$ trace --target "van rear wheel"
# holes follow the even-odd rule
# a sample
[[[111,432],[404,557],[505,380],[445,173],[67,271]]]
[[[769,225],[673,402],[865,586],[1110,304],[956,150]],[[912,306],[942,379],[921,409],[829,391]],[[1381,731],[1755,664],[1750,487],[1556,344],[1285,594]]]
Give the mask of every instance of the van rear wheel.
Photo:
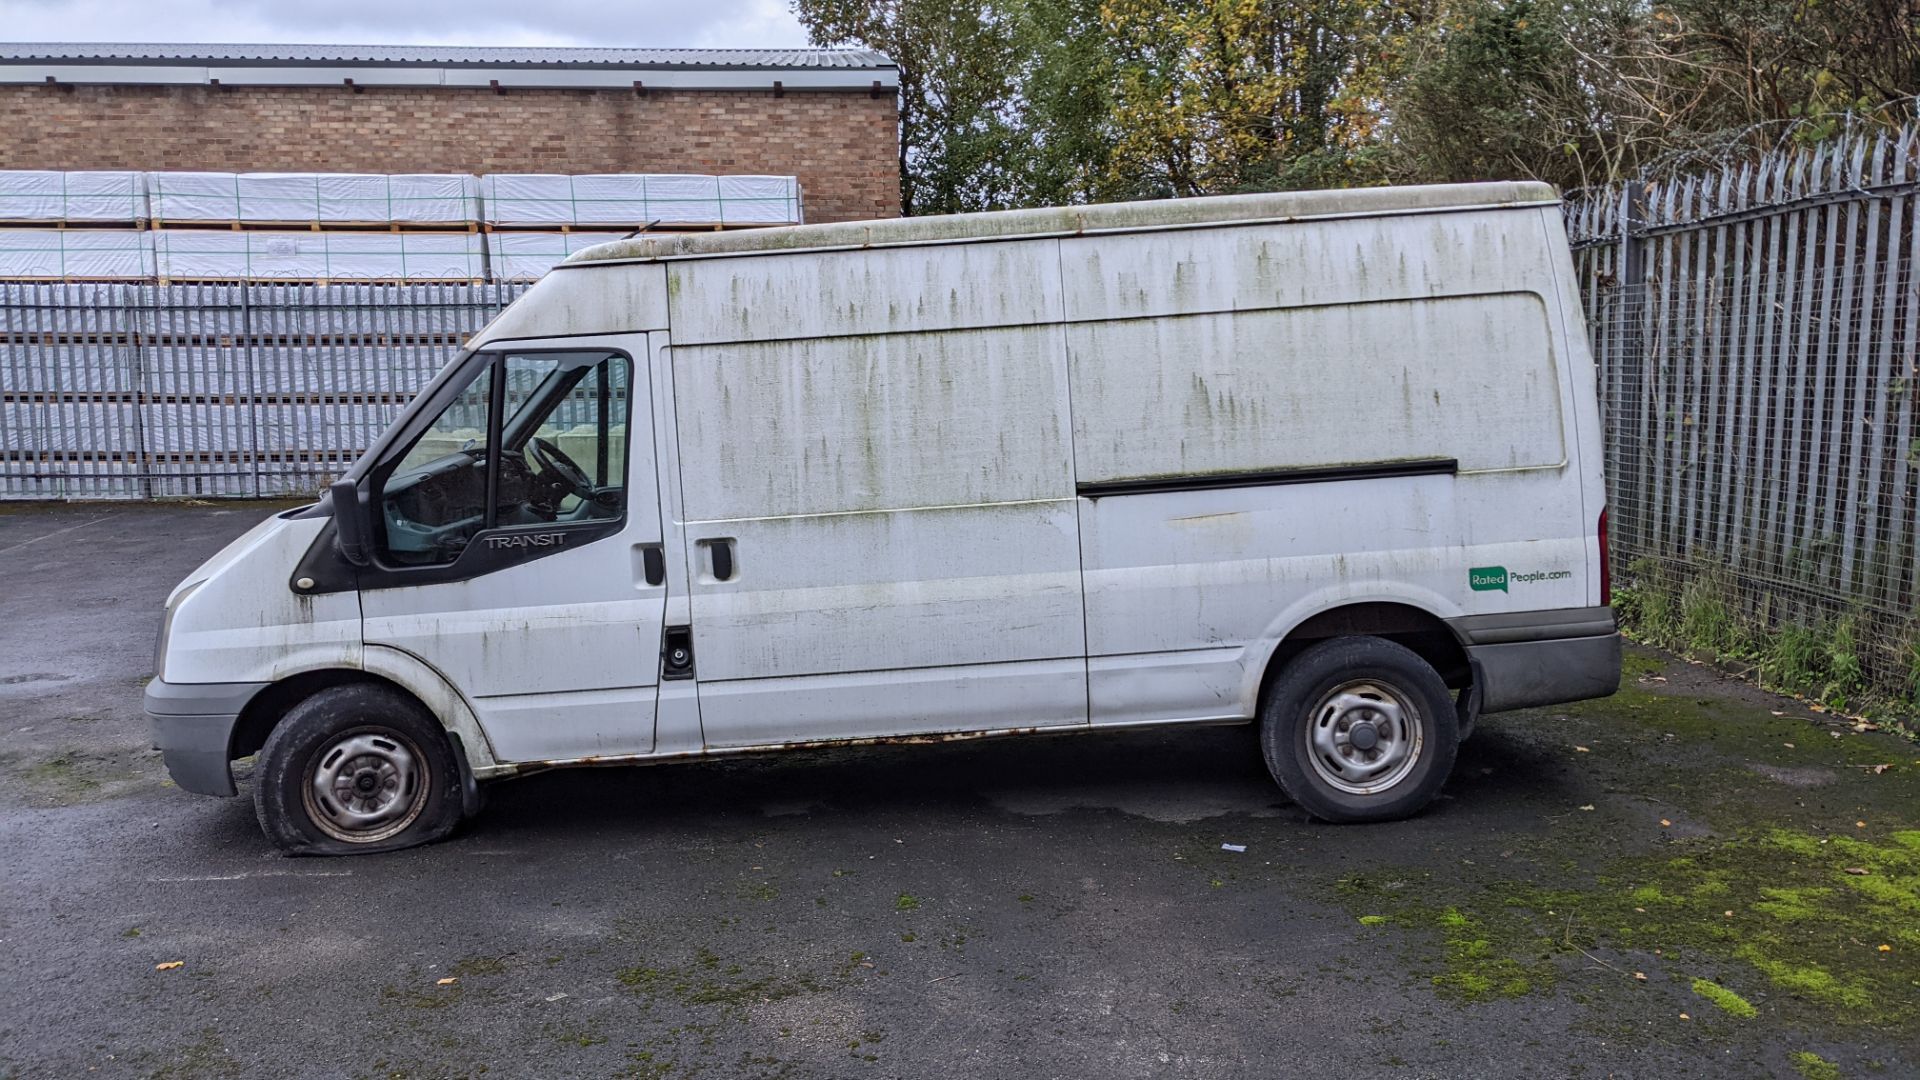
[[[1342,637],[1315,644],[1290,661],[1268,688],[1261,711],[1261,746],[1269,771],[1286,794],[1315,818],[1338,823],[1392,820],[1418,813],[1438,794],[1454,763],[1458,742],[1458,717],[1452,697],[1438,673],[1418,655],[1397,643],[1374,637]]]
[[[448,834],[461,818],[461,775],[451,747],[440,727],[411,699],[387,686],[354,684],[325,689],[298,703],[273,730],[259,754],[254,783],[254,806],[263,831],[275,845],[292,854],[354,854],[397,850],[436,840]]]

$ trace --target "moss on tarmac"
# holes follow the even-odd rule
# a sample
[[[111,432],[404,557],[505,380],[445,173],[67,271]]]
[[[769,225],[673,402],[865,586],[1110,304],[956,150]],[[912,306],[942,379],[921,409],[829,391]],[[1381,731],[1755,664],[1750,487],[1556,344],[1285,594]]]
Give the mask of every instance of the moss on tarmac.
[[[1725,1018],[1767,1017],[1812,1031],[1885,1035],[1911,1047],[1920,1029],[1920,844],[1920,746],[1736,686],[1698,692],[1715,677],[1693,665],[1635,651],[1620,693],[1609,700],[1486,720],[1508,749],[1536,754],[1535,767],[1559,756],[1577,765],[1594,797],[1550,817],[1547,827],[1504,834],[1492,867],[1467,854],[1456,872],[1426,866],[1377,866],[1338,879],[1333,894],[1364,923],[1401,929],[1420,969],[1442,996],[1465,1002],[1562,992],[1621,1017],[1645,1012],[1633,1000],[1659,984],[1688,988]],[[1482,766],[1489,784],[1503,769]]]

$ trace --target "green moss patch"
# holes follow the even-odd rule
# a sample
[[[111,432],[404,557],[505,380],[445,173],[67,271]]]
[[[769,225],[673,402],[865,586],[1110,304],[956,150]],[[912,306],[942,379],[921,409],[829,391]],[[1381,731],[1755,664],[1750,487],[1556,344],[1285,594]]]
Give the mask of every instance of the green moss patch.
[[[704,947],[697,949],[691,963],[672,965],[640,965],[615,972],[615,979],[627,989],[652,1003],[667,1001],[690,1007],[712,1007],[734,1018],[742,1018],[747,1007],[825,991],[851,978],[857,960],[828,973],[777,970],[759,963],[751,969],[741,963],[728,961]]]
[[[1528,959],[1516,955],[1529,938],[1539,939],[1532,929],[1517,922],[1512,911],[1502,911],[1489,920],[1452,906],[1436,907],[1425,902],[1418,883],[1406,881],[1383,881],[1363,876],[1344,878],[1339,887],[1350,903],[1377,912],[1357,917],[1364,926],[1389,924],[1436,933],[1441,946],[1431,970],[1424,972],[1441,996],[1466,1003],[1523,996],[1553,983],[1556,970],[1547,962],[1552,950],[1544,948]]]
[[[1796,1051],[1791,1054],[1789,1059],[1795,1070],[1808,1080],[1840,1080],[1841,1073],[1837,1065],[1810,1051]]]
[[[1739,1019],[1752,1019],[1758,1015],[1757,1009],[1748,1001],[1736,993],[1708,979],[1697,978],[1692,981],[1693,993],[1711,1002],[1725,1012]]]
[[[1920,1014],[1898,1006],[1920,995],[1920,772],[1907,746],[1885,735],[1852,733],[1789,706],[1771,708],[1700,691],[1698,677],[1639,653],[1630,655],[1622,691],[1612,699],[1490,721],[1489,747],[1468,747],[1490,765],[1485,781],[1465,772],[1462,798],[1503,797],[1493,786],[1558,770],[1559,779],[1531,781],[1557,802],[1543,807],[1508,795],[1536,825],[1507,830],[1485,843],[1466,842],[1444,862],[1369,868],[1336,883],[1337,899],[1363,925],[1406,929],[1414,965],[1447,998],[1472,1001],[1550,991],[1577,970],[1581,994],[1646,986],[1633,972],[1680,971],[1717,973],[1692,988],[1732,1016],[1749,1016],[1757,1000],[1787,1023],[1874,1026],[1901,1039],[1920,1036]],[[1813,793],[1754,770],[1753,764],[1823,770],[1835,778]],[[1568,743],[1592,746],[1594,753],[1568,754]],[[1596,966],[1621,977],[1615,985]]]

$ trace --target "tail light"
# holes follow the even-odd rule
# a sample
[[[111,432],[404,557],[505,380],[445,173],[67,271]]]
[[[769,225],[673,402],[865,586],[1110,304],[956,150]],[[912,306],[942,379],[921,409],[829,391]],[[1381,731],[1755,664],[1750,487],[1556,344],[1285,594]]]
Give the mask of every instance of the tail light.
[[[1600,566],[1599,574],[1600,588],[1600,606],[1611,606],[1611,588],[1610,561],[1607,512],[1604,507],[1599,515],[1597,529]]]

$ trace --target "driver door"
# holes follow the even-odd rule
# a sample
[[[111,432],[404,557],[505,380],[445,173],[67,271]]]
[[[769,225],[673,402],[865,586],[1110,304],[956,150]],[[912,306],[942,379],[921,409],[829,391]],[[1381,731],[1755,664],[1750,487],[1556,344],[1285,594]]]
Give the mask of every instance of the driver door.
[[[497,347],[469,359],[473,369],[441,393],[448,403],[369,474],[375,551],[360,580],[365,642],[406,651],[435,668],[468,700],[500,761],[545,761],[648,753],[653,749],[661,634],[666,594],[648,358],[644,334]]]

